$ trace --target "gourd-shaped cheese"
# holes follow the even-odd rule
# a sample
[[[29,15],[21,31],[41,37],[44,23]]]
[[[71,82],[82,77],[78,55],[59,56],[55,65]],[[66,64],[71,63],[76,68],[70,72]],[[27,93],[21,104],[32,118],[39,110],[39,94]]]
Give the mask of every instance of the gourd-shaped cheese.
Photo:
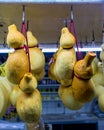
[[[95,87],[95,93],[98,98],[103,92],[104,94],[104,80],[103,67],[101,62],[99,61],[97,65],[97,69],[96,72],[92,77],[92,79],[95,85],[94,89]]]
[[[39,121],[42,111],[42,98],[38,89],[37,88],[37,81],[35,77],[34,77],[32,73],[26,73],[20,82],[19,86],[22,91],[22,92],[19,96],[16,102],[16,107],[19,117],[24,121],[28,123],[33,123],[33,122],[35,123]]]
[[[104,44],[101,45],[102,51],[100,53],[100,58],[102,62],[101,61],[98,65],[98,71],[93,77],[93,79],[95,83],[95,92],[98,98],[98,105],[101,111],[104,112]]]
[[[34,35],[33,35],[31,31],[29,31],[27,32],[28,44],[30,56],[31,70],[33,74],[34,74],[37,79],[37,80],[41,80],[44,76],[44,72],[45,62],[45,57],[43,53],[39,47],[37,47],[38,43],[38,41]]]
[[[79,101],[80,102],[85,103],[91,101],[94,97],[95,96],[94,89],[94,84],[91,78],[93,74],[93,73],[92,69],[91,64],[93,60],[96,55],[96,54],[92,52],[88,52],[85,56],[84,59],[77,61],[74,67],[74,76],[72,84],[73,92],[75,99]]]
[[[73,35],[69,32],[68,28],[64,27],[65,28],[62,28],[60,40],[60,45],[61,49],[57,55],[56,62],[55,60],[54,70],[55,76],[60,82],[62,86],[67,86],[71,85],[73,77],[74,63],[75,65],[76,59],[76,53],[74,47],[73,47],[75,43],[75,39]]]
[[[6,76],[9,81],[15,84],[19,84],[25,73],[29,72],[29,65],[28,58],[25,51],[23,50],[25,49],[21,49],[17,50],[12,53],[11,53],[7,59],[5,69],[6,67]]]
[[[25,44],[25,38],[23,34],[17,30],[17,28],[15,24],[11,24],[13,25],[8,26],[8,30],[7,39],[7,43],[9,47],[13,48],[17,49],[15,48],[20,48],[21,46]]]
[[[33,123],[33,122],[35,123],[39,121],[42,111],[42,98],[39,91],[37,90],[39,89],[35,89],[33,92],[28,94],[23,92],[18,98],[16,106],[17,112],[20,118],[25,122],[29,123]]]
[[[73,110],[77,110],[81,108],[83,105],[83,103],[81,103],[74,98],[72,88],[71,86],[67,86],[67,87],[60,86],[58,90],[58,93],[62,101],[66,108],[67,107],[69,109]]]
[[[101,45],[102,51],[100,53],[100,58],[102,62],[99,61],[97,65],[97,70],[95,74],[93,75],[92,80],[94,81],[95,87],[95,92],[96,96],[98,99],[98,105],[101,111],[104,112],[104,105],[103,101],[104,95],[104,44]]]

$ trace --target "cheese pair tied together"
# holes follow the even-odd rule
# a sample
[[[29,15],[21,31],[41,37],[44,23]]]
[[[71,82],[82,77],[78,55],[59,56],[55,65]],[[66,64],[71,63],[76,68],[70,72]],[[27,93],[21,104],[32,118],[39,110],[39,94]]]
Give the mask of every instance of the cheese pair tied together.
[[[70,33],[68,28],[67,27],[63,27],[65,28],[62,28],[61,33],[60,42],[60,46],[58,50],[54,56],[55,56],[55,62],[50,65],[49,72],[49,76],[54,79],[55,79],[63,86],[68,86],[72,84],[73,74],[74,69],[74,65],[76,61],[76,54],[75,50],[73,46],[75,45],[75,39],[72,33]]]

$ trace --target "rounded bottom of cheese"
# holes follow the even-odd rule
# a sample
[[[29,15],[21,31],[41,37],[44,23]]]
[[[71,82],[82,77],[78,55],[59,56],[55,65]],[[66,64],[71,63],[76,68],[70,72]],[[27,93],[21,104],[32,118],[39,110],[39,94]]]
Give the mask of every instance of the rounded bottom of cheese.
[[[66,108],[67,107],[69,109],[73,110],[77,110],[81,108],[83,105],[83,103],[81,103],[78,101],[74,99],[72,88],[71,86],[67,87],[60,86],[58,92],[59,95],[62,101]]]
[[[28,123],[37,122],[39,121],[42,111],[42,98],[39,91],[36,89],[35,89],[33,93],[28,94],[24,93],[21,94],[18,99],[17,102],[16,106],[17,112],[19,116],[23,121]]]

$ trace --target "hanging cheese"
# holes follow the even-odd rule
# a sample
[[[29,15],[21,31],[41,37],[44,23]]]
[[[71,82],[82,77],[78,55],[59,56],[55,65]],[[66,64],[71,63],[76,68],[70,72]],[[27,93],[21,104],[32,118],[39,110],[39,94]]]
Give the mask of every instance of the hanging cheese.
[[[16,107],[19,117],[24,121],[28,123],[33,123],[34,121],[34,123],[39,121],[42,111],[42,98],[39,91],[36,89],[32,92],[34,93],[26,94],[28,93],[22,93],[19,97],[17,101]]]
[[[91,101],[95,96],[94,87],[94,83],[91,78],[93,74],[93,70],[92,69],[91,64],[93,60],[96,55],[96,54],[92,52],[88,52],[85,56],[84,59],[77,61],[74,67],[74,76],[72,84],[73,92],[75,99],[79,101],[80,102],[85,103]]]

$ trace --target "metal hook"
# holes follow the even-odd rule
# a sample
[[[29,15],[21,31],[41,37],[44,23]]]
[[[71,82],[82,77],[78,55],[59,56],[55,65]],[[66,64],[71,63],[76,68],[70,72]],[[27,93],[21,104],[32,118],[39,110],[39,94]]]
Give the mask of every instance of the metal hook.
[[[65,19],[64,22],[64,26],[67,27],[67,19]]]
[[[102,35],[103,36],[102,39],[103,45],[104,43],[104,22],[103,24]]]
[[[104,33],[104,22],[103,25],[102,33]]]
[[[4,36],[4,41],[3,46],[5,49],[6,45],[6,40]]]
[[[87,46],[88,43],[87,36],[85,36],[85,42]]]
[[[71,19],[73,22],[74,17],[73,12],[73,6],[71,4],[71,11],[70,9],[71,15]]]
[[[95,41],[95,37],[94,30],[92,30],[92,41]]]
[[[26,21],[25,20],[25,5],[23,5],[22,16],[22,22]]]
[[[27,30],[29,30],[29,20],[27,20]]]

